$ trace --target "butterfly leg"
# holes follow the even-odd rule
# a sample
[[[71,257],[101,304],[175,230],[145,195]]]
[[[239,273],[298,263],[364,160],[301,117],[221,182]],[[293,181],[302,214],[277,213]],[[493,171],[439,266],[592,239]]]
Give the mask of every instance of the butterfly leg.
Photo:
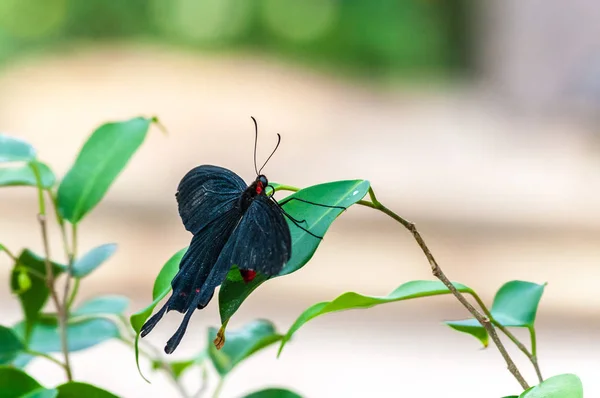
[[[278,202],[280,206],[282,206],[292,201],[292,200],[296,200],[305,203],[321,207],[330,208],[335,208],[345,210],[348,208],[341,206],[327,205],[309,201],[302,199],[294,197],[290,198],[286,198],[280,202]]]

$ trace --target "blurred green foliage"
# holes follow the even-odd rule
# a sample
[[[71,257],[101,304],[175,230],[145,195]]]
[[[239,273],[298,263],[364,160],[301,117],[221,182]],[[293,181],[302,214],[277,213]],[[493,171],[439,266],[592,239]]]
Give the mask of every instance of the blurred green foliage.
[[[464,0],[173,0],[0,0],[0,62],[3,63],[20,53],[39,50],[54,50],[56,46],[84,40],[140,40],[178,45],[197,51],[243,50],[269,53],[298,62],[361,74],[382,73],[428,73],[441,74],[464,71],[469,67],[468,8]]]

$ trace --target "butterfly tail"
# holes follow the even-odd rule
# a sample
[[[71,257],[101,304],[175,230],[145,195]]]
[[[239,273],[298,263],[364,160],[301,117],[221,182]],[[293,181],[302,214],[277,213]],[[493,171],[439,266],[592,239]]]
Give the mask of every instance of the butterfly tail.
[[[140,334],[142,338],[149,334],[157,324],[162,318],[167,310],[169,305],[168,301],[161,309],[148,320],[145,322],[141,329],[141,333]]]
[[[181,341],[184,335],[192,315],[194,311],[191,309],[186,312],[186,313],[179,327],[175,333],[168,341],[164,349],[165,353],[169,354],[173,353]]]

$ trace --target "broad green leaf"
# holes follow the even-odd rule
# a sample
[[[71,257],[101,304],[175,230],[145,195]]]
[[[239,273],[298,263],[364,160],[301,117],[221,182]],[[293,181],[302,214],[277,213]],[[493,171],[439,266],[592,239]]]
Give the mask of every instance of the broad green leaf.
[[[209,328],[208,339],[208,352],[215,368],[221,376],[228,374],[235,366],[256,352],[273,344],[282,339],[282,335],[277,333],[275,327],[271,322],[264,320],[258,320],[249,323],[237,330],[226,332],[226,343],[221,350],[217,350],[212,343],[217,334],[217,328]]]
[[[101,126],[91,135],[83,146],[73,166],[67,173],[58,188],[57,199],[59,210],[63,218],[73,223],[77,223],[100,202],[114,181],[143,142],[153,119],[138,117],[127,121],[107,123]]]
[[[278,355],[280,355],[283,348],[295,332],[306,323],[318,316],[333,312],[355,309],[363,309],[370,308],[377,305],[410,299],[440,295],[450,293],[449,289],[440,281],[434,281],[419,280],[407,282],[401,285],[386,296],[369,296],[363,295],[353,292],[348,292],[343,294],[332,301],[318,303],[310,307],[301,314],[290,328],[282,340],[279,349]],[[459,283],[453,283],[457,290],[463,293],[474,294],[473,290],[466,286]]]
[[[24,338],[27,342],[29,333],[35,322],[37,321],[39,313],[45,304],[50,294],[45,278],[46,276],[46,266],[43,258],[26,249],[20,254],[11,274],[11,291],[18,292],[18,297],[25,315],[26,325]],[[19,280],[19,276],[22,271],[27,271],[31,280],[31,284],[30,288],[24,291],[20,291]],[[51,263],[54,275],[56,276],[63,272],[65,268],[64,266],[56,263]]]
[[[243,397],[246,398],[302,398],[302,396],[292,391],[286,389],[276,388],[270,388],[251,393]]]
[[[87,383],[75,382],[70,382],[61,385],[57,387],[59,394],[58,398],[83,398],[81,397],[90,398],[119,398],[119,397],[105,390]]]
[[[489,343],[489,337],[487,332],[476,319],[472,318],[467,319],[455,321],[450,321],[444,322],[449,326],[454,329],[458,331],[472,335],[480,341],[484,347],[487,347]]]
[[[77,351],[86,349],[111,339],[120,337],[120,333],[116,324],[109,319],[101,318],[75,318],[68,321],[67,334],[69,351]],[[28,347],[32,350],[44,353],[61,352],[61,340],[58,326],[55,318],[41,318],[34,326],[31,335]],[[22,336],[24,326],[22,322],[12,328],[18,335]]]
[[[43,388],[37,381],[21,370],[10,367],[0,366],[0,398],[13,398],[18,397],[38,389]]]
[[[562,374],[550,378],[520,395],[519,398],[583,398],[583,387],[580,379],[575,374]]]
[[[58,395],[58,390],[54,389],[48,389],[42,388],[30,392],[26,394],[21,396],[20,398],[56,398]]]
[[[538,306],[546,284],[538,284],[530,282],[516,280],[505,283],[498,291],[495,296],[491,310],[492,320],[506,327],[526,327],[531,331],[533,330]],[[450,326],[457,330],[471,335],[477,338],[486,348],[488,337],[487,331],[473,318],[465,320],[445,322]],[[457,322],[471,322],[471,327],[462,329],[452,326]]]
[[[72,275],[77,278],[82,278],[88,275],[97,268],[115,253],[117,245],[113,243],[108,244],[104,244],[93,249],[88,252],[73,263]]]
[[[104,296],[95,297],[85,301],[80,305],[72,313],[73,316],[80,315],[91,315],[106,314],[121,315],[126,309],[129,304],[129,300],[127,297],[116,295],[106,295]]]
[[[362,180],[351,180],[326,183],[313,186],[300,190],[287,198],[298,198],[317,203],[335,206],[349,207],[362,199],[367,193],[370,186],[368,181]],[[219,304],[221,321],[224,325],[238,309],[246,298],[261,284],[268,279],[263,275],[258,274],[253,281],[246,283],[241,277],[237,269],[233,267],[219,290]],[[303,226],[318,236],[324,236],[326,232],[335,219],[343,212],[339,209],[326,208],[293,200],[284,205],[284,209],[296,219],[308,221]],[[312,257],[321,241],[302,230],[286,218],[292,237],[292,257],[278,276],[286,275],[294,272],[303,267]]]
[[[12,329],[0,325],[0,363],[2,365],[11,363],[25,347],[19,337],[14,333]]]
[[[0,162],[27,161],[35,159],[36,155],[35,149],[28,143],[23,140],[0,133]]]
[[[37,180],[34,172],[31,167],[31,163],[17,163],[19,164],[0,165],[0,186],[37,186]],[[40,174],[42,186],[43,188],[48,189],[52,187],[56,180],[55,176],[51,169],[46,164],[39,162],[34,162]]]
[[[165,263],[154,282],[153,293],[153,302],[143,309],[130,316],[130,323],[136,334],[135,343],[135,354],[138,371],[144,380],[148,381],[141,372],[139,364],[139,334],[143,325],[150,316],[156,306],[171,290],[171,281],[178,271],[181,260],[187,250],[187,246],[176,253]]]

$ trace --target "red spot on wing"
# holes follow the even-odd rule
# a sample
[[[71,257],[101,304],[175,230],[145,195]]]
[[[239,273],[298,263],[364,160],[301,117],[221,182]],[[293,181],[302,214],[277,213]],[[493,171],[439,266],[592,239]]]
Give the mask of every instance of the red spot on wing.
[[[200,293],[200,289],[198,288],[194,290],[197,292],[195,293]]]
[[[245,282],[248,283],[252,281],[256,276],[256,271],[252,270],[245,270],[239,269],[240,273]]]

